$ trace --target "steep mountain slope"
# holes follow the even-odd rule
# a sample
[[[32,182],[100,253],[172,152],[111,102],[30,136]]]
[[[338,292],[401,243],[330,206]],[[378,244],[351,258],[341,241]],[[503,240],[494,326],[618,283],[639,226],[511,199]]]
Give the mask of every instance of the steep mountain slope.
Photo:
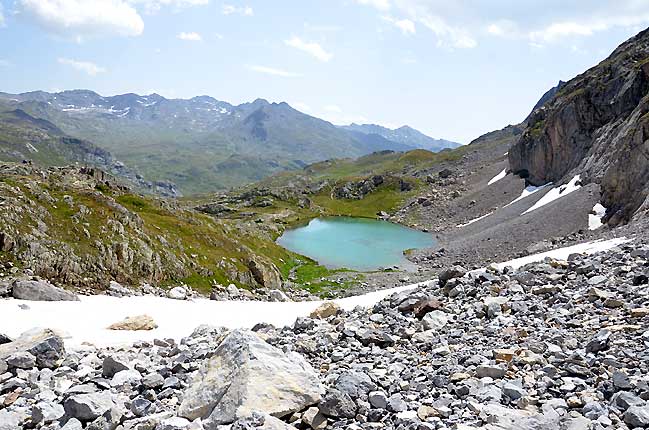
[[[51,123],[45,120],[35,118],[20,109],[10,110],[3,110],[0,104],[0,152],[2,159],[17,161],[28,159],[41,163],[51,165],[68,163],[74,161],[105,166],[109,166],[113,161],[110,153],[97,147],[86,141],[68,137],[59,129]]]
[[[9,161],[20,161],[27,160],[35,162],[42,166],[59,166],[76,163],[92,167],[97,167],[143,190],[157,193],[162,195],[175,196],[177,192],[172,184],[161,181],[153,182],[147,181],[138,173],[113,157],[111,153],[86,140],[70,137],[53,124],[46,120],[36,118],[19,109],[13,109],[0,101],[0,160]]]
[[[549,182],[564,183],[579,173],[582,184],[592,183],[601,185],[601,202],[607,209],[605,220],[614,225],[628,221],[635,217],[646,217],[649,206],[647,199],[649,192],[649,89],[649,30],[645,30],[621,45],[605,60],[589,70],[566,83],[555,95],[532,113],[527,121],[527,126],[520,139],[509,152],[509,161],[512,171],[526,178],[532,185],[541,185]]]
[[[0,92],[0,101],[36,117],[50,121],[69,135],[92,141],[121,159],[125,159],[148,179],[174,181],[184,193],[202,193],[236,186],[258,180],[275,172],[298,169],[310,163],[334,157],[357,157],[376,151],[388,149],[400,151],[412,149],[413,146],[383,137],[347,131],[320,119],[303,114],[284,103],[270,103],[262,99],[236,106],[205,96],[195,97],[189,100],[167,99],[156,94],[141,96],[134,94],[104,97],[88,90],[75,90],[52,94],[40,91],[15,95]]]
[[[461,146],[461,144],[443,139],[434,139],[408,126],[403,126],[396,129],[391,129],[375,124],[353,124],[340,127],[346,130],[358,132],[368,135],[377,135],[391,141],[400,143],[414,148],[425,149],[434,152],[449,148],[451,149]]]

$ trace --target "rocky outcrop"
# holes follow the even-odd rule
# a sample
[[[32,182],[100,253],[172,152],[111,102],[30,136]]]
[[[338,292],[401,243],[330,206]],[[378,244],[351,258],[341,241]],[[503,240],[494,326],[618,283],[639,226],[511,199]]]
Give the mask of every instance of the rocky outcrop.
[[[605,220],[613,224],[630,220],[642,205],[645,216],[649,206],[645,201],[649,193],[649,163],[647,142],[649,138],[649,84],[649,30],[645,30],[618,47],[609,58],[564,85],[529,116],[525,130],[518,141],[509,151],[509,161],[511,169],[534,185],[563,182],[580,172],[582,182],[594,182],[601,185],[602,195],[601,202],[608,209]]]
[[[79,301],[78,295],[54,286],[47,281],[37,280],[19,280],[13,285],[12,292],[13,297],[17,299],[36,301]]]
[[[256,412],[263,412],[276,417],[281,417],[303,409],[308,406],[315,404],[320,400],[323,389],[314,370],[302,357],[294,353],[286,354],[266,343],[254,333],[238,330],[234,330],[222,341],[214,355],[201,366],[190,388],[186,391],[178,412],[180,416],[190,419],[202,418],[210,429],[216,424],[228,424]]]
[[[368,194],[372,193],[378,187],[384,183],[384,177],[380,175],[376,175],[369,178],[358,181],[351,181],[339,186],[335,187],[332,193],[333,196],[338,199],[352,199],[359,200],[364,198]]]
[[[255,281],[264,287],[271,289],[279,289],[282,285],[282,278],[280,272],[274,264],[264,260],[260,257],[252,257],[247,260],[247,265]]]

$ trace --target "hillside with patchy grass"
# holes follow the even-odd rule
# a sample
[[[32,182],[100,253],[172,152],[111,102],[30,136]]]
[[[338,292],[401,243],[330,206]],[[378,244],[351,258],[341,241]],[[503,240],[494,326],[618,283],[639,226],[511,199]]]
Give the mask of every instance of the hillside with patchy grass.
[[[302,287],[318,292],[324,287],[319,280],[328,270],[305,258],[287,251],[273,242],[283,229],[282,213],[271,216],[279,222],[250,222],[234,219],[219,219],[197,211],[183,208],[171,200],[141,196],[105,177],[97,178],[96,171],[72,167],[43,169],[28,165],[5,163],[0,165],[0,263],[15,273],[27,272],[49,279],[64,286],[95,293],[106,289],[111,279],[137,289],[146,283],[162,287],[186,284],[208,295],[214,285],[234,284],[245,289],[278,289],[289,278]]]

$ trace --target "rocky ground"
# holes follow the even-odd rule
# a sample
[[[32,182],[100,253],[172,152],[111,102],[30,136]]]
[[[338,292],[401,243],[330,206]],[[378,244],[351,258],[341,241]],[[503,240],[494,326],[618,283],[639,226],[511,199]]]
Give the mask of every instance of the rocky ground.
[[[102,350],[89,345],[83,350],[65,350],[64,341],[50,330],[34,331],[14,340],[0,338],[0,429],[41,428],[53,430],[102,429],[175,430],[188,429],[438,429],[649,429],[649,245],[639,240],[607,252],[590,256],[572,255],[565,261],[548,260],[515,270],[466,272],[461,266],[442,270],[439,281],[419,289],[394,295],[371,307],[345,312],[328,303],[289,327],[256,326],[251,332],[203,326],[178,343],[168,339]]]

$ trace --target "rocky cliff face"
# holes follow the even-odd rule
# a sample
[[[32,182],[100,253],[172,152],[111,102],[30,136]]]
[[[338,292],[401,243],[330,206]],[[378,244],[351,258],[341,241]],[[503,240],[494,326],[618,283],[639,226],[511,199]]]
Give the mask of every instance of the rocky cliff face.
[[[621,45],[606,60],[563,85],[550,100],[532,112],[527,121],[527,127],[518,141],[509,152],[510,167],[516,173],[527,178],[531,184],[540,185],[549,182],[560,182],[580,172],[582,181],[600,183],[602,192],[601,203],[608,208],[606,220],[613,225],[628,221],[636,215],[640,217],[649,209],[649,205],[646,201],[649,193],[649,144],[647,140],[649,127],[649,30],[645,30]]]

